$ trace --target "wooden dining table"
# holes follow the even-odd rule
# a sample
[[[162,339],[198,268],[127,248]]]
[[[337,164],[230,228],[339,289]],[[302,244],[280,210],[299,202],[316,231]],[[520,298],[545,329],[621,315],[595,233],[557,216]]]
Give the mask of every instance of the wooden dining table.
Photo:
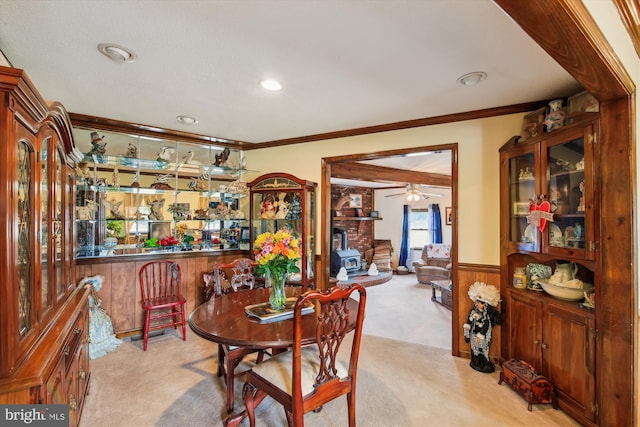
[[[293,345],[293,318],[289,319],[261,322],[245,313],[245,307],[250,305],[268,302],[271,288],[258,288],[250,290],[222,295],[200,305],[189,316],[189,324],[192,330],[201,337],[217,343],[254,349],[285,349]],[[318,313],[318,306],[314,312],[302,316],[302,345],[315,342]],[[356,300],[348,300],[348,307],[350,314],[349,322],[351,327],[355,327],[357,304]],[[301,295],[301,287],[285,287],[286,297],[297,297]]]
[[[244,347],[250,349],[271,349],[272,355],[286,350],[293,345],[293,318],[265,322],[261,322],[245,313],[246,306],[268,302],[271,288],[257,288],[251,290],[236,292],[213,298],[197,307],[189,316],[189,325],[196,334],[215,343]],[[302,345],[315,343],[316,337],[316,327],[318,322],[319,305],[316,301],[316,306],[313,312],[302,316]],[[347,303],[350,330],[355,328],[358,306],[358,301],[351,299]],[[230,415],[224,422],[224,426],[237,426],[247,415],[246,409],[239,413]],[[286,297],[297,297],[301,295],[302,287],[285,287]]]

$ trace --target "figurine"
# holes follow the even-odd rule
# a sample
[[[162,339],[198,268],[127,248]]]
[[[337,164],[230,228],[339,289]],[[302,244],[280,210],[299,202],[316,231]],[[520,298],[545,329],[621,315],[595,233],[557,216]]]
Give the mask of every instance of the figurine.
[[[276,214],[275,209],[273,196],[270,194],[266,194],[262,201],[260,214],[260,218],[265,219],[274,219]]]
[[[228,159],[230,154],[230,149],[226,146],[223,151],[219,154],[215,154],[215,159],[214,166],[224,166]]]
[[[156,175],[155,182],[151,184],[150,188],[158,189],[167,190],[171,190],[174,188],[167,182],[171,179],[175,177],[171,174],[165,174],[163,175]]]
[[[102,202],[109,211],[110,215],[110,219],[124,219],[124,217],[119,211],[119,207],[122,205],[123,201],[116,202],[114,198],[110,199],[112,200],[103,199]]]
[[[91,132],[90,137],[91,135],[91,141],[92,149],[86,154],[91,155],[105,155],[106,151],[106,144],[103,140],[103,137],[99,136],[98,132]]]
[[[148,198],[147,197],[146,202],[150,209],[149,218],[151,220],[163,220],[164,216],[162,210],[166,199],[153,200]]]
[[[300,194],[295,193],[291,201],[290,200],[289,210],[286,216],[286,219],[295,220],[299,220],[302,216],[302,202]]]
[[[140,172],[138,171],[137,170],[133,177],[132,182],[130,186],[133,188],[138,188],[140,187],[139,180],[140,176]]]
[[[566,114],[562,109],[562,105],[563,101],[560,99],[549,102],[549,106],[550,112],[545,118],[543,123],[545,127],[545,132],[550,132],[563,126]]]
[[[157,157],[157,161],[160,161],[167,162],[171,161],[174,153],[175,153],[175,149],[170,147],[162,147],[160,153],[158,153]]]
[[[579,185],[579,189],[581,194],[579,201],[579,205],[577,207],[577,211],[580,212],[584,212],[585,210],[585,201],[584,197],[585,185],[584,180],[582,180]]]
[[[379,273],[379,271],[376,264],[372,262],[368,270],[368,275],[371,276],[377,276]]]
[[[138,157],[138,150],[136,146],[130,143],[129,142],[127,151],[125,155],[125,156],[129,158],[133,158],[137,159]]]
[[[471,343],[471,359],[470,366],[475,370],[486,373],[490,373],[495,371],[495,365],[490,361],[489,350],[492,339],[492,331],[493,325],[497,325],[501,323],[501,314],[495,309],[500,301],[500,295],[498,290],[495,286],[480,282],[476,282],[470,286],[468,293],[469,297],[474,303],[474,307],[470,312],[466,322],[463,326],[464,336],[465,342]]]
[[[286,199],[287,193],[283,193],[285,192],[279,194],[279,196],[278,201],[273,206],[277,206],[276,219],[285,219],[289,211],[289,204]]]

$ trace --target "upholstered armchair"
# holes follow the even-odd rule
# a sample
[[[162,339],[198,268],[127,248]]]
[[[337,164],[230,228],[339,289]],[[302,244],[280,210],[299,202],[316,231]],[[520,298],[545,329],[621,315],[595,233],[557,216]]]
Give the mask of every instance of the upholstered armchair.
[[[415,270],[417,279],[420,283],[429,284],[434,280],[451,280],[451,248],[449,244],[428,244],[423,247],[421,259],[414,261],[412,264]]]

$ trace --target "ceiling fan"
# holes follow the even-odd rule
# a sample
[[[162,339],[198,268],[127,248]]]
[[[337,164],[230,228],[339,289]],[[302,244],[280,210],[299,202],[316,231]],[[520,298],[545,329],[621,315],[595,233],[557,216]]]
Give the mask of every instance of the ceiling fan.
[[[384,197],[392,197],[405,196],[408,201],[417,201],[421,199],[427,199],[431,197],[443,197],[443,194],[433,193],[421,191],[421,184],[415,184],[409,183],[406,187],[406,191],[403,193],[399,193],[387,195]]]

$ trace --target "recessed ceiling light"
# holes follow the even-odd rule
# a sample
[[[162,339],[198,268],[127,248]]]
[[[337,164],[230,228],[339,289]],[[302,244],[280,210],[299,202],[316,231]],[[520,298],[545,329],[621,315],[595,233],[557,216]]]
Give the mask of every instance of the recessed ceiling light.
[[[457,82],[463,85],[467,86],[471,86],[479,83],[483,81],[487,78],[487,74],[484,72],[473,72],[464,75],[458,78]]]
[[[98,49],[102,54],[106,56],[110,59],[115,62],[133,62],[137,57],[132,51],[124,47],[111,43],[103,43],[98,45]]]
[[[188,125],[197,124],[198,122],[198,120],[196,118],[188,116],[182,115],[178,116],[176,118],[180,123]]]
[[[282,85],[279,81],[269,79],[265,79],[265,80],[260,81],[260,84],[264,89],[272,91],[278,91],[282,89]]]

